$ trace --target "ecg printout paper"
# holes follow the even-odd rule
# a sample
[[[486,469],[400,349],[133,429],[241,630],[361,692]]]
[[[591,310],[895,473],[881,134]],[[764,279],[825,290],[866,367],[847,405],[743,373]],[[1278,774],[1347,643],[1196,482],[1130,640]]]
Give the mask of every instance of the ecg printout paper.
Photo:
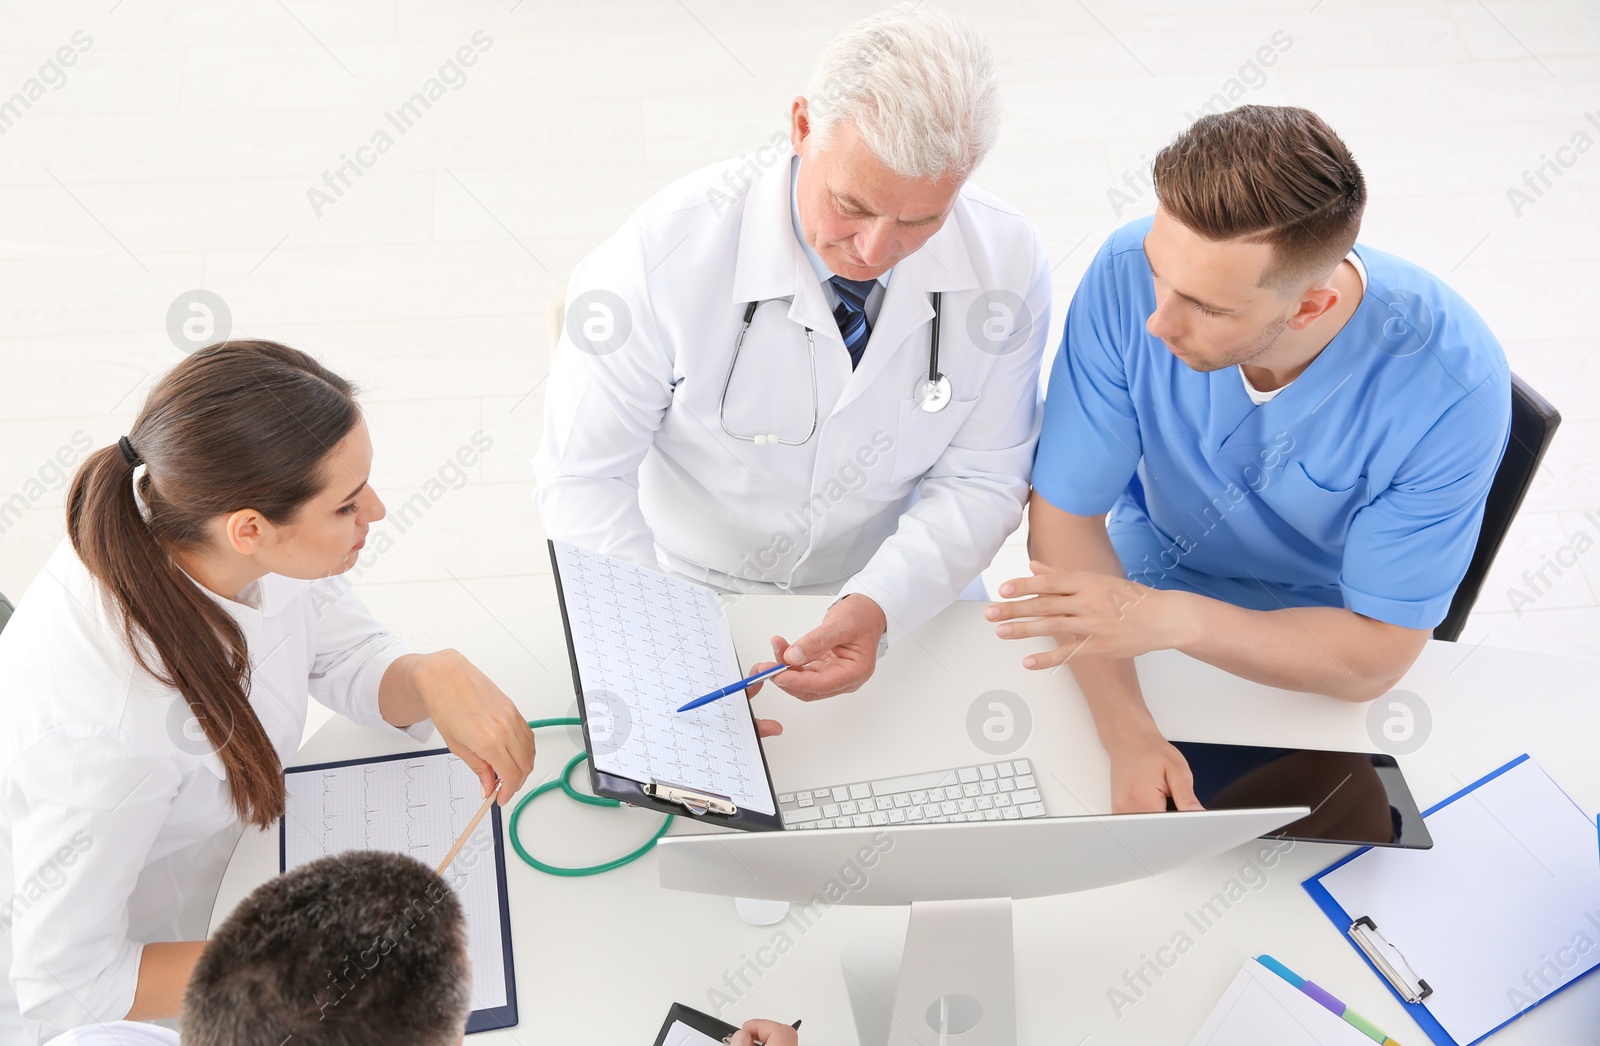
[[[743,677],[720,600],[714,590],[555,540],[562,594],[584,700],[595,768],[643,784],[655,780],[727,796],[741,808],[775,816],[775,807],[753,721],[741,693],[680,715],[676,710],[682,704]]]
[[[412,757],[286,772],[287,802],[283,835],[285,872],[328,855],[354,850],[373,850],[409,854],[433,870],[441,862],[484,800],[479,779],[460,758],[446,751]],[[485,816],[442,877],[455,891],[465,912],[472,973],[472,1010],[498,1008],[507,1004],[499,888],[494,851],[494,817]],[[426,911],[425,898],[396,898],[396,917],[413,901]]]

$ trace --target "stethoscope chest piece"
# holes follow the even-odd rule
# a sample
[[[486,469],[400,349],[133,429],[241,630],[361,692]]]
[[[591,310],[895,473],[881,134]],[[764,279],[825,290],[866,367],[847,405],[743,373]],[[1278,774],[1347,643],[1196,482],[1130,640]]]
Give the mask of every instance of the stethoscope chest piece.
[[[941,412],[951,401],[951,386],[948,378],[939,373],[936,379],[923,379],[919,384],[917,395],[920,407],[923,411],[931,414]]]

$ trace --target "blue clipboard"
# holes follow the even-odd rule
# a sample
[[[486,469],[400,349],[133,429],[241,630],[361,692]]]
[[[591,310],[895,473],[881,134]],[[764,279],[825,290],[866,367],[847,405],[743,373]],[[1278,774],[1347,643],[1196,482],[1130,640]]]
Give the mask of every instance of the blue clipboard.
[[[499,1006],[472,1010],[465,1032],[469,1034],[514,1027],[519,1023],[518,1007],[513,963],[503,831],[500,805],[496,803],[491,808],[494,865],[500,917],[500,933],[505,984],[505,1005]],[[391,755],[351,759],[285,768],[284,775],[393,761],[440,757],[458,758],[447,749],[434,749],[418,752],[404,752]],[[285,818],[280,818],[280,873],[286,869],[287,827]]]
[[[1349,930],[1356,922],[1322,884],[1321,878],[1366,853],[1371,847],[1362,847],[1303,882],[1302,886],[1319,907],[1338,928],[1345,939],[1406,1010],[1408,1014],[1438,1046],[1475,1046],[1540,1004],[1600,969],[1600,964],[1573,978],[1506,1021],[1466,1044],[1459,1043],[1442,1026],[1426,1007],[1426,1001],[1409,1002],[1393,981],[1356,942]],[[1528,754],[1524,753],[1461,789],[1423,812],[1425,818],[1429,816],[1528,760]]]

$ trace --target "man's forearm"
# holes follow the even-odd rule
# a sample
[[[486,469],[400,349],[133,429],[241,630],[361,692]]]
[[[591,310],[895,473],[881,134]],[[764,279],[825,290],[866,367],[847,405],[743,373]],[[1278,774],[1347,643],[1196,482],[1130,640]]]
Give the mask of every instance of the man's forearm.
[[[1068,664],[1088,706],[1103,747],[1109,752],[1119,750],[1131,742],[1152,734],[1159,734],[1159,730],[1142,696],[1133,660],[1125,658],[1084,658],[1071,660]]]
[[[1068,659],[1068,664],[1090,710],[1103,746],[1110,752],[1127,739],[1158,730],[1142,696],[1132,658],[1088,658]],[[1125,572],[1101,521],[1072,516],[1059,510],[1035,492],[1031,495],[1029,510],[1029,554],[1033,559],[1059,569],[1079,569],[1121,577]]]
[[[1337,607],[1309,607],[1263,611],[1251,610],[1189,592],[1142,589],[1149,604],[1138,608],[1142,618],[1148,611],[1163,638],[1156,646],[1169,646],[1238,676],[1267,685],[1354,701],[1370,700],[1389,690],[1410,667],[1429,638],[1428,630],[1402,628]],[[1122,576],[1122,565],[1100,520],[1062,512],[1034,493],[1030,506],[1030,554],[1053,568]],[[1118,660],[1077,655],[1069,661],[1104,735],[1103,715],[1110,715],[1113,729],[1136,717],[1124,707],[1132,700],[1143,706],[1129,660],[1126,672],[1086,667]]]
[[[1181,603],[1180,611],[1189,623],[1184,641],[1177,647],[1184,653],[1254,682],[1291,690],[1318,693],[1349,701],[1372,700],[1392,688],[1414,662],[1428,638],[1428,631],[1403,628],[1371,619],[1342,608],[1318,606],[1259,612],[1190,593],[1162,592],[1159,597]]]

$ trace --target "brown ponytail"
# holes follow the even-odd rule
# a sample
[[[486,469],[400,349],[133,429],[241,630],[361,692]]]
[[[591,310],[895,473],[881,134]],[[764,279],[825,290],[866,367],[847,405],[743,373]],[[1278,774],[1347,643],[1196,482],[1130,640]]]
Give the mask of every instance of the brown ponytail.
[[[234,806],[242,820],[265,828],[282,814],[286,802],[280,760],[250,703],[250,664],[246,640],[236,621],[183,573],[168,552],[203,547],[212,520],[248,506],[278,525],[292,522],[300,507],[323,489],[325,457],[356,425],[359,415],[351,385],[302,352],[269,341],[228,341],[198,351],[167,373],[150,393],[126,441],[148,467],[139,488],[151,514],[146,522],[133,493],[133,465],[116,444],[93,452],[76,475],[67,502],[68,534],[81,560],[109,594],[113,609],[120,613],[126,640],[140,665],[184,697],[222,761]]]

